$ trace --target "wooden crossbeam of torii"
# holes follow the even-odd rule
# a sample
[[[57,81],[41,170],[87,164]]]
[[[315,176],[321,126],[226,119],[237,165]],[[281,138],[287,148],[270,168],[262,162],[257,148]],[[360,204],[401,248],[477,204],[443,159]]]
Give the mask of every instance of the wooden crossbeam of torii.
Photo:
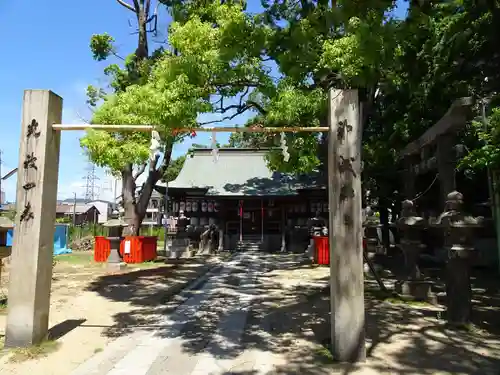
[[[413,199],[416,194],[415,187],[416,185],[415,180],[417,175],[425,173],[432,169],[437,169],[440,184],[441,196],[440,202],[444,202],[448,193],[455,190],[455,172],[457,153],[453,137],[467,122],[467,117],[474,102],[473,97],[463,97],[454,101],[442,118],[426,131],[416,140],[410,143],[400,152],[399,157],[404,162],[405,170],[403,193],[406,199]],[[429,151],[435,145],[436,149],[435,155],[431,155]]]
[[[464,97],[458,99],[452,103],[447,112],[442,118],[431,127],[421,136],[416,140],[408,144],[400,153],[400,158],[407,157],[419,153],[422,148],[435,142],[439,137],[452,132],[455,132],[462,127],[465,126],[467,113],[474,102],[473,97]]]
[[[188,128],[183,128],[164,130],[162,129],[163,125],[115,125],[93,124],[53,124],[52,129],[60,131],[71,131],[94,130],[129,132],[151,132],[155,130],[159,132],[170,132],[174,134],[178,133],[201,132],[231,132],[270,133],[293,132],[327,132],[331,129],[328,127],[265,127],[260,126],[240,127],[210,127]]]
[[[7,321],[5,347],[24,347],[39,343],[47,336],[48,330],[53,251],[53,240],[57,192],[61,131],[84,130],[167,132],[173,134],[197,132],[248,132],[271,133],[298,132],[329,132],[328,143],[328,170],[331,305],[332,327],[332,350],[334,358],[343,362],[356,362],[365,359],[364,320],[364,288],[361,203],[361,136],[362,132],[358,90],[331,90],[329,94],[329,127],[227,127],[166,129],[162,126],[136,125],[62,124],[62,98],[48,90],[28,90],[24,91],[17,183],[16,216],[9,291],[9,311]]]

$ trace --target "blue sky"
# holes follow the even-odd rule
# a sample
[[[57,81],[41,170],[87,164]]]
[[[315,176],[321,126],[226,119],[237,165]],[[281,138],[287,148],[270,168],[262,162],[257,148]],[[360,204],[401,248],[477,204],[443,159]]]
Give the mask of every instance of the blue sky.
[[[82,118],[90,118],[85,102],[85,90],[88,84],[97,84],[104,82],[103,69],[109,62],[99,63],[93,60],[88,45],[92,34],[107,32],[116,39],[118,50],[125,55],[134,50],[136,43],[136,35],[130,35],[134,30],[135,21],[131,12],[124,9],[113,0],[91,0],[79,1],[57,0],[17,0],[0,2],[0,24],[3,30],[3,38],[4,58],[0,60],[0,98],[1,128],[0,148],[3,152],[2,174],[17,166],[21,108],[23,89],[50,89],[64,98],[63,123],[82,123]],[[80,132],[63,132],[61,148],[58,197],[63,199],[70,197],[76,192],[79,197],[84,194],[83,186],[88,162],[79,145]],[[201,133],[195,138],[175,147],[174,156],[182,155],[189,147],[192,142],[204,144],[209,144],[209,134]],[[112,182],[100,169],[99,173],[101,189],[100,194],[101,198],[110,199]],[[6,193],[7,202],[15,199],[16,178],[12,177],[7,181],[2,181],[2,188]],[[169,18],[160,9],[158,30],[165,36]],[[218,142],[224,142],[227,135],[219,134]],[[250,4],[260,4],[258,0],[249,0]],[[241,118],[233,123],[242,123],[247,119]]]

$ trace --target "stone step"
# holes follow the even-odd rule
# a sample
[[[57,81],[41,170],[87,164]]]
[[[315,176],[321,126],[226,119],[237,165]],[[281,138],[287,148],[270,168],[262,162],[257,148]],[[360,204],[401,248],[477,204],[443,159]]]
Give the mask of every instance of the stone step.
[[[264,248],[262,246],[258,245],[254,245],[246,246],[238,245],[237,248],[238,251],[260,251]]]

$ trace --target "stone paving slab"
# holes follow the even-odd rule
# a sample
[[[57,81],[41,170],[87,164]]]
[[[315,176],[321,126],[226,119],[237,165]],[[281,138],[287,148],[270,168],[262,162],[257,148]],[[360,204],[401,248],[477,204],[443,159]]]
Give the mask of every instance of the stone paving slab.
[[[196,365],[197,361],[196,355],[188,352],[184,350],[184,343],[181,341],[177,341],[164,350],[155,360],[148,371],[147,375],[175,375],[190,374]]]
[[[238,293],[238,297],[230,308],[231,312],[222,318],[215,335],[210,342],[206,351],[202,354],[196,366],[191,373],[191,375],[215,375],[230,370],[234,362],[234,358],[227,358],[229,353],[241,350],[240,346],[247,319],[250,306],[252,300],[252,296],[244,293]],[[242,281],[243,287],[256,277],[251,269]]]
[[[238,298],[226,306],[226,313],[222,317],[217,329],[223,335],[218,338],[214,337],[211,348],[217,345],[223,348],[224,341],[223,336],[233,336],[232,340],[243,334],[249,308],[242,310],[241,306],[249,306],[253,296],[245,292],[245,287],[251,289],[251,282],[256,276],[252,274],[260,264],[252,257],[242,253],[222,268],[221,272],[213,276],[200,290],[196,292],[171,315],[163,318],[160,323],[161,327],[151,332],[146,333],[142,332],[120,338],[102,352],[93,357],[76,369],[71,375],[123,375],[127,374],[142,375],[152,375],[173,373],[180,375],[191,373],[208,374],[207,370],[212,367],[215,371],[220,368],[215,357],[206,355],[206,351],[194,356],[182,352],[184,340],[181,336],[181,332],[189,318],[196,314],[199,307],[217,291],[226,287],[223,281],[235,267],[240,265],[241,260],[250,261],[247,271],[241,278],[242,287],[235,292],[230,292]]]
[[[118,338],[105,348],[106,350],[96,354],[73,371],[71,375],[99,375],[108,373],[118,361],[125,357],[128,353],[134,349],[138,342],[149,334],[144,331],[137,331],[132,334]]]

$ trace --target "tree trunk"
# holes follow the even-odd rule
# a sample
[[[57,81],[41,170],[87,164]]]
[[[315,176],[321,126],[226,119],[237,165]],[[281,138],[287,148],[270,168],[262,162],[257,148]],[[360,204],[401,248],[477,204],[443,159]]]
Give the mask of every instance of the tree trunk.
[[[148,14],[146,14],[146,9],[144,9],[144,6],[140,6],[140,8],[137,13],[138,29],[138,46],[136,50],[136,57],[138,61],[142,60],[147,59],[148,55],[148,49],[147,28],[147,24]]]
[[[124,220],[128,223],[128,227],[124,229],[124,234],[135,236],[139,235],[140,229],[146,213],[149,202],[153,193],[154,187],[162,175],[164,169],[162,168],[156,170],[154,164],[150,167],[147,178],[142,187],[139,197],[136,198],[136,188],[137,188],[135,180],[137,176],[134,177],[133,172],[132,165],[130,165],[122,171],[122,195],[124,211]],[[166,157],[167,163],[169,162],[171,153],[171,147],[166,150]]]
[[[123,231],[124,235],[138,235],[143,218],[137,215],[136,208],[136,187],[135,180],[133,174],[133,169],[130,163],[122,172],[122,203],[124,210],[124,219],[128,225]]]

